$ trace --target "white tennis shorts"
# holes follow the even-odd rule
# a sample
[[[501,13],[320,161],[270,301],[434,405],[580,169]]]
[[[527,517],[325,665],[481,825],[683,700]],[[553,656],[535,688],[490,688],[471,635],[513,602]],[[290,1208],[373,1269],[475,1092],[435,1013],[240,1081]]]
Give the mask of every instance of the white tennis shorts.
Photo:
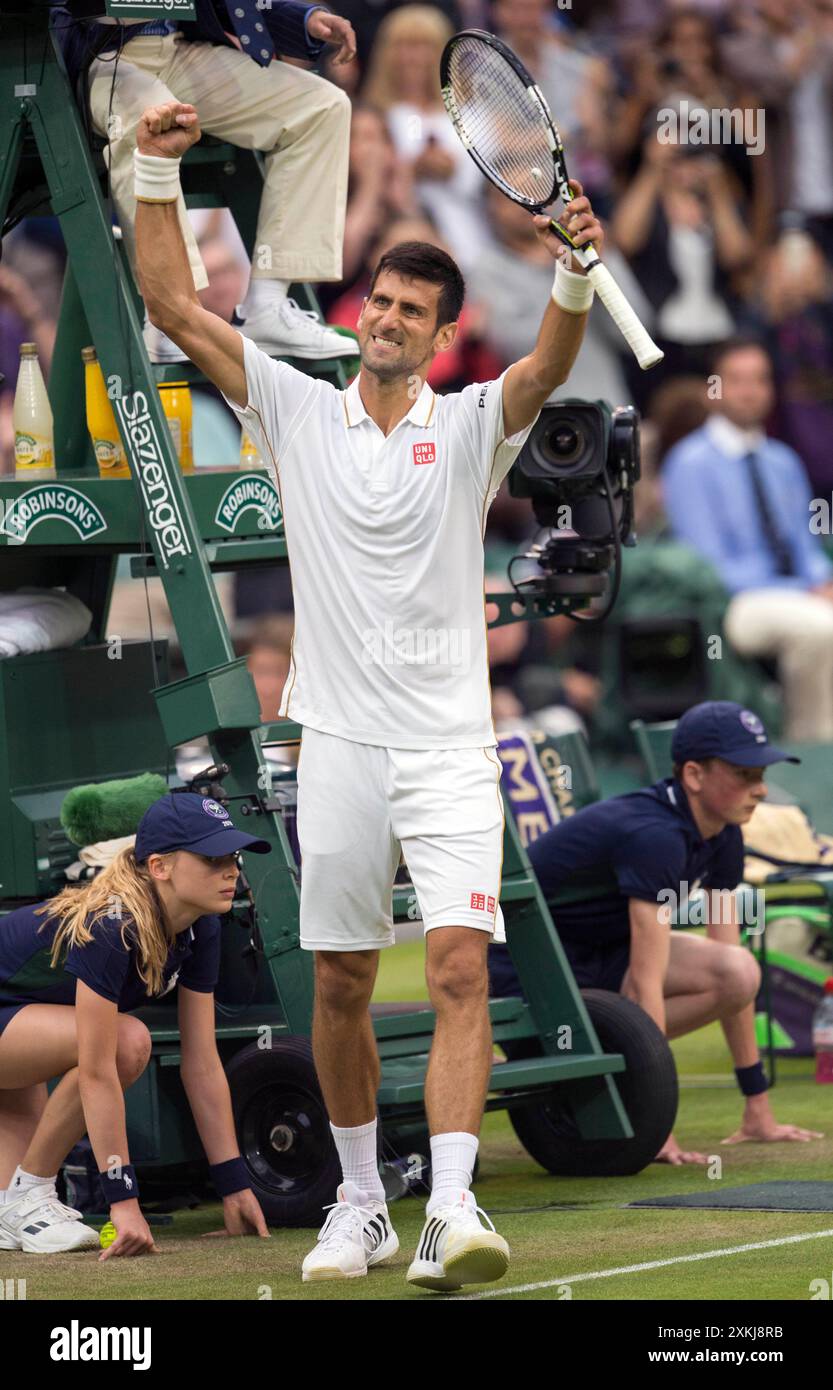
[[[301,856],[300,945],[307,950],[347,951],[376,949],[395,944],[391,893],[402,853],[408,866],[425,932],[440,926],[471,926],[505,941],[499,898],[502,861],[504,813],[499,787],[501,767],[495,749],[427,750],[392,749],[359,743],[304,727],[299,760],[297,825]]]

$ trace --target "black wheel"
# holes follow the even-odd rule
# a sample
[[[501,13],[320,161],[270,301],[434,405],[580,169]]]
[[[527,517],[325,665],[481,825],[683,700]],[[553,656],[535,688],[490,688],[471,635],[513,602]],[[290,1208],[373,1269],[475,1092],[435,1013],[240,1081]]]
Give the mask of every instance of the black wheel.
[[[295,1227],[318,1226],[323,1222],[322,1208],[334,1201],[342,1173],[314,1066],[310,1043],[306,1038],[293,1036],[277,1038],[267,1050],[253,1043],[235,1053],[226,1067],[241,1154],[248,1168],[251,1185],[269,1225]]]
[[[552,1174],[568,1176],[620,1176],[636,1174],[652,1161],[672,1130],[678,1103],[678,1083],[675,1063],[668,1041],[650,1017],[630,999],[608,991],[591,989],[580,992],[604,1052],[624,1055],[627,1069],[614,1078],[635,1134],[631,1140],[583,1140],[572,1112],[569,1082],[552,1087],[551,1098],[541,1104],[510,1108],[509,1116],[518,1137],[531,1156]],[[540,1054],[540,1046],[527,1044],[526,1052],[512,1050],[511,1057]]]

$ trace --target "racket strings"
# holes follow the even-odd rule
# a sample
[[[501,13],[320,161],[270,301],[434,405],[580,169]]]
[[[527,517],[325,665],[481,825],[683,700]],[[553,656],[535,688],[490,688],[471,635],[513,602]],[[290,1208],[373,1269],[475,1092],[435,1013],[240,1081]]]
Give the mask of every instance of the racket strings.
[[[453,99],[452,116],[465,142],[475,153],[489,175],[507,187],[517,199],[531,206],[547,205],[554,197],[555,183],[550,129],[541,106],[530,94],[518,75],[499,53],[480,42],[457,44],[451,55],[448,78]]]

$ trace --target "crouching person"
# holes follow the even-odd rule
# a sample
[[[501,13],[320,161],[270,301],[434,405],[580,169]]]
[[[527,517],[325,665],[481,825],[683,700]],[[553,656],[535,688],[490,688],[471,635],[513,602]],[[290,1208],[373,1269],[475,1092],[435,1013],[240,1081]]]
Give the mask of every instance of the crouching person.
[[[772,1113],[755,1034],[754,1002],[760,983],[760,970],[752,954],[741,945],[734,891],[743,876],[744,850],[741,828],[766,794],[765,768],[781,760],[798,761],[770,744],[758,716],[731,702],[705,702],[687,711],[676,726],[672,746],[674,775],[648,788],[591,805],[553,827],[528,847],[530,862],[545,895],[579,988],[597,988],[622,993],[643,1008],[670,1040],[720,1020],[745,1104],[739,1129],[724,1142],[806,1140],[822,1136],[795,1125],[778,1123]],[[682,907],[698,885],[707,894],[706,938],[671,929],[672,904]],[[491,992],[500,996],[522,993],[506,946],[490,948]],[[671,1134],[656,1159],[674,1164],[706,1162],[706,1155],[683,1151]],[[559,902],[559,896],[576,889],[598,888],[598,894],[574,903]]]
[[[85,887],[66,889],[42,903],[25,906],[0,919],[0,1248],[49,1254],[98,1247],[98,1234],[82,1222],[80,1213],[59,1202],[55,1185],[59,1166],[85,1132],[89,1135],[117,1238],[100,1258],[156,1252],[152,1235],[140,1209],[137,1179],[129,1160],[123,1092],[142,1074],[151,1054],[151,1035],[133,1011],[177,986],[182,1080],[223,1206],[226,1233],[268,1235],[261,1209],[250,1188],[235,1134],[228,1083],[216,1048],[213,998],[219,969],[221,916],[231,909],[239,870],[238,851],[269,852],[269,843],[236,830],[221,805],[190,792],[164,795],[144,814],[133,845],[125,848]],[[46,1081],[61,1078],[47,1099]]]

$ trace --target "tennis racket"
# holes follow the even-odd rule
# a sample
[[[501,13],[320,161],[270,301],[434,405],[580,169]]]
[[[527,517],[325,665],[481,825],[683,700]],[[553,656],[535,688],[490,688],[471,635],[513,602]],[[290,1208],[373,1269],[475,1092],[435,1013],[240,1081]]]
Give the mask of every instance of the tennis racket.
[[[508,197],[533,213],[543,213],[559,194],[566,209],[574,196],[569,184],[562,142],[545,99],[526,68],[508,46],[490,33],[476,29],[459,32],[447,43],[442,55],[440,73],[443,99],[450,118],[463,145],[484,175]],[[664,354],[652,340],[623,293],[589,242],[577,248],[570,233],[557,220],[551,220],[551,228],[585,269],[595,289],[644,371],[662,360]]]

